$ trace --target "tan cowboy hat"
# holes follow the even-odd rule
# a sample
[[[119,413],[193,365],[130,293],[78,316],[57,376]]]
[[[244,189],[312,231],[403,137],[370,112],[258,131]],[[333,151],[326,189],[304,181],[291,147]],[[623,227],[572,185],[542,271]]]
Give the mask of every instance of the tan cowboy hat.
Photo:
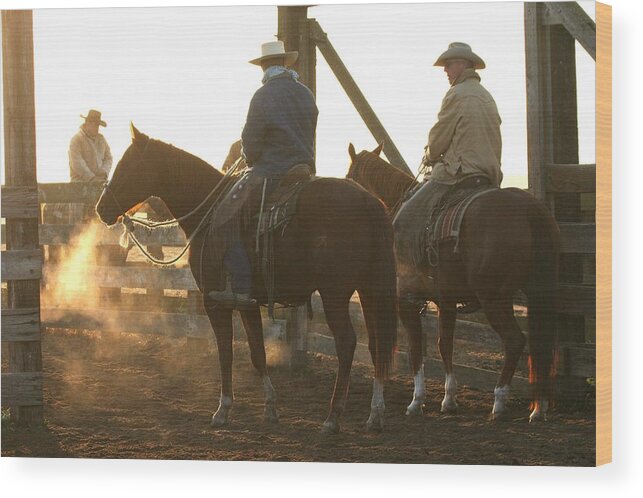
[[[473,52],[471,48],[468,44],[461,42],[453,42],[449,44],[448,49],[440,55],[434,64],[434,66],[445,66],[446,61],[450,59],[464,59],[472,62],[475,69],[484,69],[486,66],[482,58]]]
[[[100,112],[96,110],[92,109],[88,111],[87,116],[80,115],[80,117],[85,119],[87,121],[94,122],[98,122],[100,126],[106,127],[107,125],[105,121],[101,120],[101,112]]]
[[[296,51],[285,52],[284,43],[281,41],[272,41],[261,44],[261,57],[248,61],[252,64],[259,65],[265,60],[277,57],[284,57],[284,66],[289,66],[295,63],[298,57],[298,52]]]

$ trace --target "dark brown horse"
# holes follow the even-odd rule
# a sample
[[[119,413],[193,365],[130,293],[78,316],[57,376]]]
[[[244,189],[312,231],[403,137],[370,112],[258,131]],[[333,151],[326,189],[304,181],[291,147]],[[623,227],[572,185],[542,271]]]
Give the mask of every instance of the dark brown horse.
[[[456,381],[453,369],[453,337],[458,303],[478,300],[491,325],[501,338],[504,346],[505,362],[496,386],[492,418],[498,418],[504,410],[512,377],[526,341],[514,317],[513,298],[518,289],[524,291],[528,298],[529,348],[530,381],[532,385],[532,410],[529,421],[544,418],[553,393],[553,379],[555,374],[556,342],[555,308],[559,244],[559,231],[554,219],[547,209],[531,195],[520,189],[494,189],[471,202],[462,221],[459,244],[459,257],[453,257],[453,248],[438,248],[438,266],[430,273],[428,262],[408,257],[408,241],[402,240],[406,226],[425,226],[429,214],[406,209],[410,203],[403,204],[394,219],[400,318],[409,334],[410,356],[415,379],[414,397],[406,412],[410,414],[421,413],[425,396],[420,309],[424,301],[433,300],[438,306],[438,346],[446,371],[445,396],[441,407],[442,413],[456,409]],[[382,147],[356,154],[352,143],[349,147],[351,163],[347,177],[357,182],[392,206],[416,183],[411,176],[395,168],[378,156]]]
[[[375,368],[374,390],[368,427],[375,430],[382,429],[384,408],[383,383],[390,367],[396,338],[395,285],[395,268],[392,227],[382,203],[362,188],[347,180],[327,178],[312,182],[302,189],[293,218],[284,230],[280,230],[274,241],[275,295],[278,302],[305,303],[316,289],[320,292],[328,325],[334,336],[339,366],[329,414],[323,426],[325,432],[339,431],[339,418],[345,406],[356,339],[349,315],[349,300],[356,290],[359,294],[368,329],[370,351]],[[209,258],[201,254],[206,230],[196,230],[210,205],[199,206],[223,178],[223,174],[193,155],[140,133],[132,125],[132,142],[117,165],[97,204],[96,210],[102,221],[109,225],[116,223],[124,214],[132,212],[148,197],[156,196],[162,199],[177,219],[196,211],[179,224],[189,238],[196,233],[190,249],[190,268],[204,296],[204,304],[217,340],[220,363],[222,384],[219,408],[212,418],[213,426],[227,424],[233,400],[232,377],[232,309],[217,306],[207,297],[208,289],[202,287],[200,264]],[[267,373],[261,318],[258,307],[240,312],[248,339],[253,364],[262,376],[265,396],[265,418],[276,422],[275,393]],[[262,282],[256,279],[254,297],[263,296]],[[254,245],[248,248],[248,254],[254,254]]]

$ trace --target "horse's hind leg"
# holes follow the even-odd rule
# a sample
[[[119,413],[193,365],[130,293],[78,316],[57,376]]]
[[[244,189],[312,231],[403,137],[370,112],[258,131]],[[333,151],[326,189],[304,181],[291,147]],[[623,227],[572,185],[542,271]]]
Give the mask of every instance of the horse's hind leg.
[[[494,391],[494,404],[491,415],[492,419],[498,419],[506,409],[506,403],[509,396],[510,386],[518,361],[526,343],[526,339],[515,319],[512,300],[512,296],[503,296],[492,298],[486,296],[480,300],[490,325],[500,336],[503,342],[505,358],[505,362]]]
[[[438,347],[445,369],[445,394],[441,406],[441,412],[446,413],[455,411],[458,406],[456,398],[457,394],[457,382],[453,367],[453,354],[454,332],[456,317],[456,306],[455,302],[451,302],[443,301],[438,308]]]
[[[339,366],[331,402],[330,411],[322,429],[324,433],[339,433],[339,418],[344,410],[348,392],[350,374],[356,343],[356,335],[350,320],[349,311],[350,294],[339,295],[335,293],[320,291],[323,303],[327,323],[334,337]]]
[[[264,420],[275,423],[279,420],[276,408],[276,404],[277,396],[267,372],[266,363],[266,357],[260,311],[257,307],[256,309],[242,311],[241,316],[247,336],[251,357],[252,364],[257,370],[261,376],[264,390]]]
[[[360,300],[369,338],[368,345],[373,365],[376,366],[377,362],[377,347],[376,330],[379,325],[378,312],[378,300],[374,297],[370,296],[368,291],[364,290],[359,291]],[[371,403],[371,411],[367,423],[367,429],[373,431],[382,431],[384,426],[385,400],[384,402],[384,379],[378,377],[376,373],[373,383],[373,391]]]
[[[398,304],[399,316],[401,321],[407,333],[409,346],[410,361],[411,367],[414,377],[414,386],[413,401],[407,406],[406,415],[421,415],[425,398],[425,383],[423,357],[423,338],[420,313],[420,307],[415,303],[409,301],[401,297]]]

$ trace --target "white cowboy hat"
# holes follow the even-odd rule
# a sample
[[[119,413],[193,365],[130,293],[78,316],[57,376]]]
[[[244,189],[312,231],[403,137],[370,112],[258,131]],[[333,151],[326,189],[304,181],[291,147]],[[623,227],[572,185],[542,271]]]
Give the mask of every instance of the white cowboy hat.
[[[80,117],[90,122],[96,122],[100,124],[98,125],[105,127],[107,126],[106,122],[101,119],[101,112],[98,111],[93,109],[90,109],[86,116],[80,115]]]
[[[286,52],[282,41],[272,41],[261,44],[261,57],[249,61],[251,64],[260,65],[263,61],[271,58],[280,57],[284,57],[284,65],[287,66],[294,64],[298,57],[298,52],[294,51]]]
[[[472,62],[475,69],[484,69],[486,66],[482,58],[473,52],[471,48],[468,44],[461,42],[453,42],[449,44],[448,49],[440,55],[434,64],[434,66],[445,66],[446,61],[450,59],[464,59]]]

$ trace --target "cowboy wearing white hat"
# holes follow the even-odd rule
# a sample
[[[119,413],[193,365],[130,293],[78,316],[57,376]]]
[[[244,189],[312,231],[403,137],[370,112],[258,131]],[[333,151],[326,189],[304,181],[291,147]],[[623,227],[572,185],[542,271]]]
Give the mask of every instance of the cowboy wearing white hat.
[[[100,126],[107,127],[106,122],[102,120],[101,112],[91,109],[86,116],[79,116],[85,120],[76,134],[72,137],[69,148],[69,158],[71,182],[105,182],[112,166],[112,155],[108,144],[105,138],[99,131]]]
[[[480,174],[487,178],[490,184],[499,186],[502,180],[501,163],[501,137],[500,128],[501,120],[493,97],[480,83],[481,78],[475,70],[486,68],[485,61],[475,53],[467,43],[453,42],[437,59],[433,66],[443,67],[451,86],[443,100],[437,122],[430,131],[424,163],[432,167],[431,180],[444,184],[452,185],[458,182],[460,178],[472,174]]]
[[[289,67],[295,63],[298,57],[298,51],[292,51],[286,52],[283,41],[272,41],[261,44],[261,56],[249,61],[249,63],[260,66],[264,64],[265,62],[270,61],[272,65],[277,62],[273,59],[283,59],[282,66]]]
[[[450,86],[442,102],[437,122],[430,130],[423,163],[427,168],[424,185],[403,205],[394,221],[396,236],[395,240],[396,252],[401,260],[417,261],[416,242],[424,237],[427,215],[433,221],[446,196],[454,190],[466,186],[499,186],[503,175],[500,169],[501,151],[500,117],[494,99],[480,83],[480,77],[475,69],[485,69],[485,63],[481,57],[474,53],[468,44],[454,41],[437,59],[433,66],[444,67]]]
[[[225,233],[232,234],[229,240],[221,240],[214,243],[225,248],[222,263],[230,277],[227,282],[219,281],[212,282],[213,288],[222,290],[209,292],[208,297],[219,304],[234,307],[245,307],[255,303],[250,297],[252,282],[252,268],[246,251],[240,237],[241,213],[258,211],[261,203],[278,185],[280,180],[292,167],[305,164],[314,172],[314,144],[318,112],[313,94],[309,89],[298,81],[299,75],[289,67],[297,61],[298,51],[286,51],[282,41],[270,41],[261,45],[261,57],[250,60],[251,64],[260,66],[263,71],[262,85],[252,97],[242,135],[242,152],[250,172],[239,181],[217,209],[212,221],[218,238],[223,238]],[[217,260],[212,266],[216,268],[222,265]],[[215,245],[214,254],[219,253]]]

